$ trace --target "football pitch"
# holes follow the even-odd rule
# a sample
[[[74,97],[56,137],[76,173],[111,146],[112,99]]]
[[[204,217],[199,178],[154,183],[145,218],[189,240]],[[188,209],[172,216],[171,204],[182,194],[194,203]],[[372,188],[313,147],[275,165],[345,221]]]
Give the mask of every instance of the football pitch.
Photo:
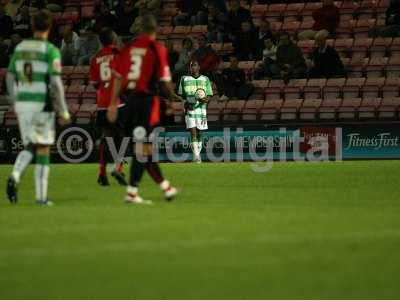
[[[269,173],[254,173],[249,163],[203,164],[163,164],[164,175],[182,189],[180,197],[173,203],[165,203],[159,190],[146,175],[141,188],[142,196],[155,202],[152,206],[136,206],[123,204],[124,189],[110,179],[111,187],[99,187],[96,182],[97,165],[52,165],[50,177],[50,197],[55,203],[55,207],[38,207],[34,205],[33,174],[31,167],[21,185],[18,205],[12,206],[6,200],[3,191],[11,166],[0,166],[1,199],[0,204],[0,300],[19,299],[213,299],[400,299],[400,161],[354,161],[319,163],[276,163]]]

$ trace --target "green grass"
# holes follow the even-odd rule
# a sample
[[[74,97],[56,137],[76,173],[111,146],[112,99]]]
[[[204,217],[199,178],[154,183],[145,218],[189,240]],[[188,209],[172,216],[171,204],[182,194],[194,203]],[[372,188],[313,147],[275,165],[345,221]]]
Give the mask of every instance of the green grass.
[[[146,176],[141,190],[144,197],[155,202],[152,207],[127,206],[122,201],[124,190],[113,182],[110,188],[102,188],[95,185],[97,165],[53,165],[51,172],[50,196],[57,204],[53,207],[36,207],[33,202],[33,180],[31,169],[20,186],[20,201],[17,206],[12,206],[3,199],[0,203],[0,300],[21,299],[199,299],[324,299],[399,299],[400,295],[400,161],[361,161],[337,163],[279,163],[268,173],[253,173],[249,164],[164,164],[163,168],[166,175],[183,190],[181,196],[175,203],[164,203],[160,192]],[[11,166],[0,166],[0,178],[4,185]]]

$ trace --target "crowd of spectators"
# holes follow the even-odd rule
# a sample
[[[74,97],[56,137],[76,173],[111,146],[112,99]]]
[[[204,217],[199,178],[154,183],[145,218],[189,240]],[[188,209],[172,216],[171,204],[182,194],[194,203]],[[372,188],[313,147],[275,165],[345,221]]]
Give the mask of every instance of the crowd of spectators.
[[[249,8],[243,7],[240,0],[180,0],[178,4],[178,12],[173,19],[171,25],[176,26],[181,25],[186,26],[203,25],[207,26],[207,33],[196,37],[184,37],[178,52],[174,47],[174,43],[170,40],[166,41],[171,68],[177,82],[180,76],[187,73],[190,60],[194,58],[199,62],[202,73],[210,77],[217,85],[218,93],[222,97],[247,99],[252,91],[249,75],[239,68],[239,61],[260,61],[252,75],[252,79],[282,79],[287,81],[293,78],[324,78],[344,76],[346,72],[340,57],[334,48],[326,44],[327,38],[335,38],[335,31],[340,21],[339,10],[332,0],[323,0],[321,8],[314,11],[312,15],[314,22],[312,29],[303,31],[294,36],[284,32],[275,32],[267,18],[262,19],[255,27]],[[101,47],[98,36],[101,29],[105,27],[112,28],[120,45],[137,34],[139,30],[139,22],[142,15],[149,13],[159,15],[163,7],[163,0],[129,0],[117,1],[106,0],[97,2],[94,19],[83,19],[73,22],[56,26],[51,35],[51,41],[61,48],[64,65],[80,66],[89,64],[90,59]],[[54,12],[63,11],[63,0],[3,0],[0,5],[0,68],[6,67],[11,53],[20,40],[31,36],[30,16],[36,9],[47,8]],[[392,0],[386,15],[386,26],[371,29],[370,36],[400,36],[400,0]],[[294,41],[315,39],[315,47],[309,56],[305,57]],[[233,53],[220,57],[211,45],[213,43],[233,43]],[[218,67],[221,61],[230,61],[229,68],[221,71]],[[280,1],[249,1],[249,3],[269,4]]]

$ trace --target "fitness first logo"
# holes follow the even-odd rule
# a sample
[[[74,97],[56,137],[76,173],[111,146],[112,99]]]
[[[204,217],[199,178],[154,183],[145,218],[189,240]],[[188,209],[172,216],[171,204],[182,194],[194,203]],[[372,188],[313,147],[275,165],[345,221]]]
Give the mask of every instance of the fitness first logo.
[[[375,137],[364,137],[359,133],[355,133],[347,134],[348,141],[345,148],[347,150],[353,148],[372,148],[375,150],[388,147],[400,147],[400,140],[398,136],[394,136],[389,132],[377,133]]]
[[[61,132],[58,137],[56,144],[57,149],[58,153],[62,159],[66,162],[71,163],[81,163],[87,160],[93,152],[94,146],[93,140],[91,136],[87,131],[82,128],[78,127],[69,127]]]

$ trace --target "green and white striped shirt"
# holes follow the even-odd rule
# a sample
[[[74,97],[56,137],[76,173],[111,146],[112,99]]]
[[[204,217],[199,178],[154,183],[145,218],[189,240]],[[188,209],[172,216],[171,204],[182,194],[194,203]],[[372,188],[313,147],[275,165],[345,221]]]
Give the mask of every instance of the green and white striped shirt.
[[[206,93],[207,97],[213,96],[213,93],[211,83],[208,77],[201,74],[197,79],[192,76],[182,76],[179,86],[178,90],[178,94],[182,96],[186,101],[193,100],[189,102],[194,103],[195,94],[198,89],[203,89]],[[208,104],[196,101],[193,107],[194,107],[193,111],[188,111],[187,114],[191,116],[200,118],[206,115],[202,116],[203,112]]]
[[[16,83],[15,93],[16,97],[15,100],[17,106],[25,105],[29,107],[44,107],[49,98],[49,88],[50,76],[61,75],[61,55],[59,49],[51,43],[45,40],[39,39],[26,39],[17,45],[13,54],[7,71],[15,75]]]

